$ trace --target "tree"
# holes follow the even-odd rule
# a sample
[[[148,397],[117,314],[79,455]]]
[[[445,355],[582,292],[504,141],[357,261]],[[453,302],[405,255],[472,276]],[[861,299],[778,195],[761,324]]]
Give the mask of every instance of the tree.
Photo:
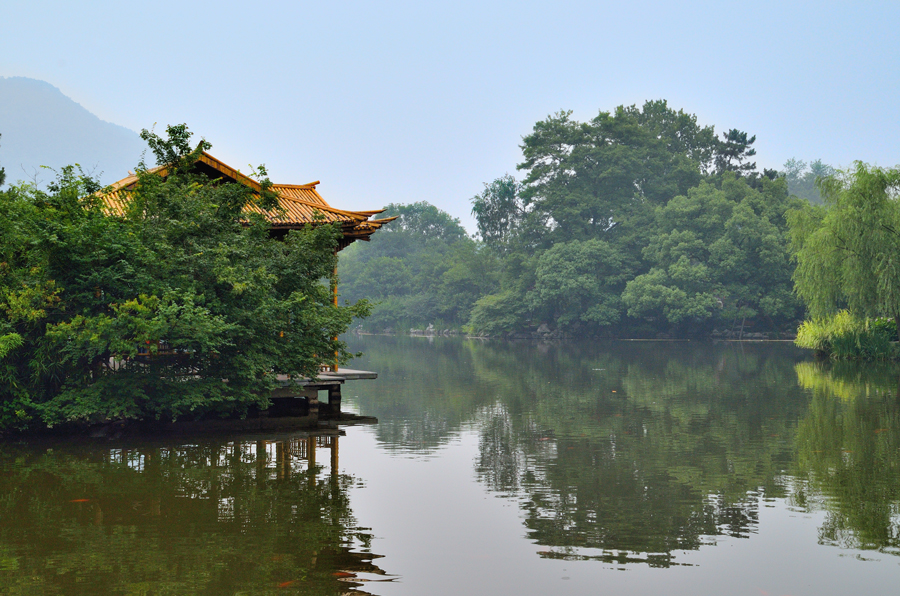
[[[194,166],[200,152],[210,146],[205,141],[192,148],[186,126],[168,126],[166,139],[144,130],[143,136],[167,174],[161,177],[141,163],[123,217],[108,215],[93,180],[69,166],[46,191],[25,183],[0,195],[0,341],[3,350],[0,372],[0,426],[11,426],[32,416],[44,423],[240,414],[252,406],[265,407],[278,374],[315,378],[324,355],[339,351],[341,360],[349,359],[344,344],[333,340],[367,310],[365,303],[335,308],[326,280],[332,276],[339,230],[327,225],[289,233],[283,241],[271,237],[266,219],[243,210],[251,202],[270,209],[276,200],[260,170],[262,193],[256,194],[246,185],[212,180]],[[174,355],[167,357],[140,356],[147,348],[152,356],[162,340]]]
[[[6,168],[0,167],[0,187],[4,186],[6,176],[5,169]],[[3,136],[1,135],[0,135],[1,138]]]
[[[419,202],[407,205],[390,204],[385,209],[385,216],[395,215],[399,218],[380,231],[363,250],[355,245],[341,252],[339,268],[341,294],[349,299],[373,298],[376,303],[367,325],[379,330],[401,326],[425,326],[430,323],[458,328],[467,322],[472,306],[479,297],[493,289],[497,276],[497,256],[469,237],[457,218],[425,202]]]
[[[440,312],[444,320],[463,323],[467,322],[477,299],[497,289],[499,280],[499,263],[495,253],[487,249],[485,245],[471,241],[456,243],[447,255],[450,266],[441,275],[440,284],[436,289]]]
[[[532,134],[524,137],[522,145],[524,160],[517,168],[527,172],[521,196],[529,211],[524,232],[545,247],[557,242],[621,235],[623,244],[640,228],[654,207],[686,191],[700,182],[702,166],[717,145],[711,128],[697,125],[695,117],[671,109],[663,102],[645,102],[643,108],[619,106],[614,112],[602,112],[590,122],[581,123],[571,120],[571,112],[560,112],[535,125]]]
[[[716,170],[720,174],[730,170],[741,174],[749,173],[756,169],[756,163],[745,161],[756,154],[756,150],[750,146],[757,140],[755,135],[748,139],[748,133],[736,129],[732,129],[722,135],[722,139],[717,143],[716,152]]]
[[[458,219],[426,202],[422,201],[407,205],[395,204],[389,204],[385,209],[383,217],[400,216],[390,226],[386,227],[378,237],[379,239],[401,235],[416,237],[416,241],[426,243],[440,241],[452,243],[468,236]]]
[[[618,322],[621,310],[620,295],[625,283],[630,277],[630,273],[618,251],[604,240],[592,239],[557,244],[540,255],[537,265],[537,278],[534,287],[527,295],[526,299],[533,312],[543,320],[549,320],[564,328],[580,327],[586,325],[595,328],[607,327]]]
[[[472,213],[476,218],[479,236],[488,245],[503,250],[511,238],[517,231],[525,214],[524,206],[519,196],[521,191],[521,184],[510,175],[506,174],[490,183],[484,183],[485,190],[471,199],[473,205]]]
[[[762,178],[758,189],[746,178],[727,171],[719,180],[720,186],[706,180],[683,196],[675,197],[656,210],[656,232],[649,235],[643,255],[652,265],[651,270],[629,282],[623,295],[629,316],[662,319],[673,325],[691,324],[695,331],[716,324],[742,324],[745,319],[761,316],[771,328],[795,318],[797,306],[791,295],[790,280],[791,266],[784,212],[797,204],[787,196],[785,181]]]
[[[808,205],[789,214],[791,245],[797,265],[793,278],[796,291],[806,303],[812,317],[823,317],[847,307],[855,317],[872,317],[887,316],[893,318],[900,333],[900,204],[897,197],[900,192],[900,168],[884,169],[857,162],[853,169],[820,179],[819,188],[826,201],[827,208]]]
[[[808,164],[803,161],[792,158],[785,162],[783,174],[787,181],[790,194],[807,200],[811,203],[822,204],[822,198],[816,185],[818,180],[835,174],[835,169],[818,159]]]
[[[603,111],[587,122],[574,121],[571,111],[560,111],[538,122],[522,140],[521,183],[508,174],[484,185],[484,191],[470,199],[480,238],[489,251],[466,244],[450,268],[446,259],[455,249],[441,243],[442,233],[416,233],[418,217],[402,216],[398,226],[379,235],[365,255],[351,248],[344,256],[362,260],[378,255],[403,259],[416,282],[408,299],[395,292],[382,304],[433,317],[468,311],[470,329],[491,334],[534,332],[541,322],[566,332],[645,335],[655,327],[676,325],[682,333],[712,331],[712,324],[760,317],[766,329],[778,328],[795,317],[798,304],[790,292],[790,262],[783,214],[790,204],[785,185],[774,170],[755,171],[753,136],[733,128],[718,138],[713,127],[699,125],[695,116],[659,100]],[[345,279],[361,280],[348,258]],[[442,291],[435,301],[435,287],[458,288],[458,293]],[[425,215],[423,205],[403,207]],[[465,267],[479,268],[477,274],[463,273]],[[642,321],[626,320],[626,312]]]

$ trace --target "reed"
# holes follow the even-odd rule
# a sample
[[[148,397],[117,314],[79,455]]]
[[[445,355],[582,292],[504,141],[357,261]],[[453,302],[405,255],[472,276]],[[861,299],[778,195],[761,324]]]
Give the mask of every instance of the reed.
[[[830,317],[804,321],[798,329],[795,344],[800,347],[814,350],[819,354],[835,359],[873,360],[896,359],[898,355],[898,348],[892,340],[897,336],[892,322],[888,319],[871,319],[854,317],[848,310],[843,310]]]

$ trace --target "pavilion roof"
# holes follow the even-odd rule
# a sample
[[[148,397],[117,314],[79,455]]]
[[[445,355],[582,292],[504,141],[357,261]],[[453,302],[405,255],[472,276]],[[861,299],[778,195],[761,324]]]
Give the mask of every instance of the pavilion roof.
[[[369,219],[385,210],[355,211],[342,210],[330,206],[317,191],[318,180],[304,185],[274,184],[270,189],[278,195],[280,210],[267,211],[252,203],[245,210],[262,214],[275,229],[299,229],[308,224],[340,223],[344,236],[340,244],[341,249],[355,240],[366,240],[383,225],[397,218]],[[212,178],[221,178],[246,185],[256,192],[262,191],[259,183],[203,151],[196,163]],[[109,186],[110,190],[102,196],[108,213],[114,215],[124,215],[130,192],[138,181],[137,175],[131,175]],[[164,165],[149,171],[164,176],[168,171]]]

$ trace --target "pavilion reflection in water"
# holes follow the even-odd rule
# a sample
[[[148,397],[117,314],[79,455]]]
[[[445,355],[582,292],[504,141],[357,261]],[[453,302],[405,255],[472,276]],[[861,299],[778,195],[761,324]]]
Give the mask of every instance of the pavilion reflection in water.
[[[138,586],[165,593],[230,593],[249,590],[255,593],[359,594],[365,581],[392,581],[372,560],[380,557],[370,552],[372,536],[368,528],[359,527],[351,512],[348,489],[356,480],[339,469],[339,433],[305,434],[271,438],[228,440],[205,439],[199,443],[110,447],[88,446],[16,446],[0,453],[0,491],[9,497],[0,503],[0,552],[15,564],[15,571],[0,569],[0,593],[27,591],[50,594],[128,593]]]

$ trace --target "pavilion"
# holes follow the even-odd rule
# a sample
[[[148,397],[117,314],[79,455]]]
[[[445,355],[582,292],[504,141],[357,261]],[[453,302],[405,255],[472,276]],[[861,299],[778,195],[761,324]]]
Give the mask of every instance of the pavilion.
[[[318,181],[302,185],[274,184],[269,188],[278,195],[279,208],[267,212],[254,204],[248,205],[246,211],[262,214],[271,225],[270,233],[277,237],[309,225],[339,224],[343,235],[339,241],[335,253],[358,240],[369,241],[372,235],[385,224],[394,220],[397,216],[378,219],[373,218],[385,210],[353,211],[338,209],[329,205],[317,191]],[[318,390],[327,390],[329,399],[326,408],[327,418],[341,419],[341,385],[347,380],[378,378],[374,372],[343,369],[339,371],[336,360],[333,364],[323,364],[318,378],[295,380],[279,377],[282,386],[273,393],[273,402],[282,409],[296,398],[305,398],[304,418],[287,418],[284,422],[292,420],[315,426],[319,417]],[[258,193],[263,191],[259,183],[209,154],[201,152],[194,167],[211,179],[243,184]],[[133,174],[111,185],[102,197],[107,215],[125,215],[130,192],[138,182],[138,176]],[[167,166],[159,166],[148,171],[163,176],[167,176]],[[332,284],[334,303],[337,306],[337,285]],[[160,344],[157,354],[167,355],[166,348]]]

